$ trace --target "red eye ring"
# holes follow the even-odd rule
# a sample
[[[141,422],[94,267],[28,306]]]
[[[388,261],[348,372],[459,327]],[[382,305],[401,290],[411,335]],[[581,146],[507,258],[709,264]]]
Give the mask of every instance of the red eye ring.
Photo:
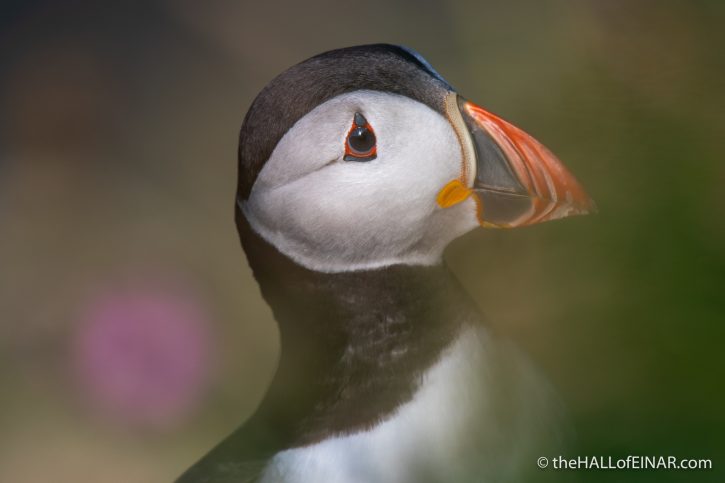
[[[376,158],[377,153],[376,138],[373,128],[368,122],[363,115],[359,113],[355,113],[352,125],[347,135],[345,145],[345,155],[343,159],[349,161],[370,161]]]

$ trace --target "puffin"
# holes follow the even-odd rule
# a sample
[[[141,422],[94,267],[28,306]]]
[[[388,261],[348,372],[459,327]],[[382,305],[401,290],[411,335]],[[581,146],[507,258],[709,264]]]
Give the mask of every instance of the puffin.
[[[511,343],[492,334],[479,309],[444,262],[443,251],[451,241],[479,227],[512,228],[592,212],[595,204],[558,158],[526,132],[461,96],[418,52],[404,46],[373,44],[338,49],[319,54],[285,70],[261,90],[246,114],[239,136],[235,221],[247,261],[279,327],[280,354],[273,380],[253,415],[177,479],[181,483],[411,483],[523,481],[543,450],[561,444],[561,404],[546,377]]]

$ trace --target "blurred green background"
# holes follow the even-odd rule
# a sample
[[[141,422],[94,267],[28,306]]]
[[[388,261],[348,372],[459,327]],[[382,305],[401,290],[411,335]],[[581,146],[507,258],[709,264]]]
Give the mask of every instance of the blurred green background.
[[[657,455],[713,459],[710,471],[578,471],[580,481],[725,481],[725,229],[725,54],[725,1],[452,1],[278,2],[213,1],[117,2],[2,1],[0,19],[0,482],[168,482],[242,421],[256,405],[271,375],[277,347],[275,326],[246,265],[233,224],[237,131],[253,97],[272,77],[288,66],[329,48],[380,41],[405,44],[419,50],[460,93],[532,133],[561,157],[598,203],[601,214],[510,231],[481,230],[455,242],[446,254],[449,263],[481,306],[496,331],[516,341],[547,374],[570,410],[576,437],[566,455]]]

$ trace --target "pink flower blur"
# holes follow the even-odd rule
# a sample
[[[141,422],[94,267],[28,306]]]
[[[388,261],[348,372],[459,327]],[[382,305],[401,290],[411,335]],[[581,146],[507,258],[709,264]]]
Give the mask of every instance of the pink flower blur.
[[[211,339],[209,318],[198,302],[187,293],[156,288],[149,290],[132,290],[124,289],[102,295],[92,300],[86,307],[74,345],[76,368],[84,394],[98,413],[119,423],[158,429],[173,427],[183,422],[198,405],[208,385],[211,369]]]

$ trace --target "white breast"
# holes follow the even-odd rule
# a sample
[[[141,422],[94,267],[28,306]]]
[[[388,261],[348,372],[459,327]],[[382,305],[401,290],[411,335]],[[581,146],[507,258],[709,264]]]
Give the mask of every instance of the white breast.
[[[557,431],[552,428],[552,416],[558,414],[548,385],[513,347],[491,338],[484,329],[469,327],[445,350],[440,359],[423,377],[419,388],[411,401],[403,405],[390,417],[368,431],[329,439],[314,445],[279,452],[271,461],[261,477],[261,483],[305,483],[314,482],[337,483],[371,483],[519,481],[522,472],[535,467],[537,446],[543,442],[549,449],[559,444]]]

